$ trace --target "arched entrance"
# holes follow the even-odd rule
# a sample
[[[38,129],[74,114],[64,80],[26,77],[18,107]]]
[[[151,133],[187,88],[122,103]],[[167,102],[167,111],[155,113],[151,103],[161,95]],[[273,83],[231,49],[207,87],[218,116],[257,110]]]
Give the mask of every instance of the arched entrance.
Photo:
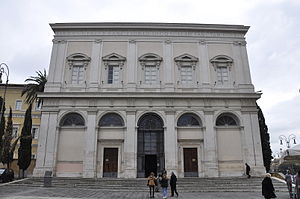
[[[163,170],[164,166],[164,138],[163,121],[160,116],[154,113],[147,113],[140,118],[138,122],[138,141],[137,164],[137,177],[148,177],[151,171],[155,173],[155,174],[159,173]]]

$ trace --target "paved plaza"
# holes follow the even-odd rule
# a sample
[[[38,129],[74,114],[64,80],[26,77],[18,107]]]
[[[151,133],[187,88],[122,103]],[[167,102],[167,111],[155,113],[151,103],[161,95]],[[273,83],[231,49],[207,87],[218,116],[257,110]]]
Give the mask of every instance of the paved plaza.
[[[121,192],[116,189],[114,190],[101,190],[93,189],[71,188],[54,188],[34,187],[4,186],[0,186],[0,199],[47,199],[45,198],[55,199],[83,198],[116,199],[145,199],[149,198],[148,193],[139,191],[135,192],[127,191]],[[261,196],[261,192],[193,192],[189,193],[184,191],[183,193],[179,193],[179,198],[190,199],[197,199],[201,198],[204,199],[255,199],[264,198]],[[277,192],[278,199],[289,199],[287,192]],[[156,193],[155,198],[162,198],[161,193]]]

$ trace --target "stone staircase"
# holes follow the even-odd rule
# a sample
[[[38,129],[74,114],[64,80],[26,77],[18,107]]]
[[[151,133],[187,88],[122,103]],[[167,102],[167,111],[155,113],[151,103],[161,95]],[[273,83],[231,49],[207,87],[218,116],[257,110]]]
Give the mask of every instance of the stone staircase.
[[[183,192],[261,192],[261,186],[262,178],[257,178],[255,177],[248,179],[244,177],[235,177],[231,178],[227,177],[220,178],[179,178],[177,183],[177,187],[178,191]],[[52,188],[74,188],[93,189],[115,191],[124,191],[143,192],[148,190],[147,183],[147,179],[124,179],[108,178],[96,179],[74,178],[58,178],[54,177],[52,180]],[[7,185],[8,186],[21,186],[34,187],[43,187],[44,178],[30,178],[20,181]],[[275,188],[277,192],[286,192],[287,188],[285,184],[274,179],[273,178],[273,183]]]

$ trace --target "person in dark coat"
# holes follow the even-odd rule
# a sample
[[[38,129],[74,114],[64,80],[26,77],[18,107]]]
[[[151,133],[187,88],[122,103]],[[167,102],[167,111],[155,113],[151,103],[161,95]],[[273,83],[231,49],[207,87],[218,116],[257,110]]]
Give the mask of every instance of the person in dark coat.
[[[177,181],[177,178],[175,174],[173,173],[175,172],[171,172],[170,182],[171,192],[171,197],[174,197],[174,191],[176,194],[178,198],[178,196],[179,195],[176,188]]]
[[[248,177],[248,178],[252,177],[250,175],[250,170],[251,170],[250,166],[246,163],[245,162],[246,168],[246,174]]]
[[[295,178],[295,192],[297,197],[295,198],[300,199],[300,171],[298,171],[298,173],[296,177]]]
[[[168,183],[168,179],[166,175],[167,174],[163,174],[160,182],[162,189],[162,191],[163,199],[167,198],[168,192],[167,194]]]
[[[266,199],[276,198],[276,196],[274,192],[275,191],[271,178],[271,174],[267,173],[265,178],[263,179],[262,184],[262,194],[265,198]]]

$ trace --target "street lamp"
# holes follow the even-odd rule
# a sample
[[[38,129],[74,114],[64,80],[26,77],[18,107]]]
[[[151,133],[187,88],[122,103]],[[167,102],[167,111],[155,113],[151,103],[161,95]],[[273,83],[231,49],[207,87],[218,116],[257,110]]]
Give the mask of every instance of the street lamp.
[[[296,144],[296,136],[293,134],[291,134],[287,137],[283,135],[281,135],[279,136],[280,144],[281,145],[283,145],[283,142],[284,140],[287,146],[287,148],[290,148],[290,142],[293,141],[293,144]]]
[[[7,65],[8,64],[2,63],[0,65],[0,84],[2,84],[2,75],[5,74],[6,76],[6,81],[4,89],[3,99],[0,111],[0,127],[1,125],[2,119],[4,112],[4,107],[6,92],[9,79],[9,69]]]

